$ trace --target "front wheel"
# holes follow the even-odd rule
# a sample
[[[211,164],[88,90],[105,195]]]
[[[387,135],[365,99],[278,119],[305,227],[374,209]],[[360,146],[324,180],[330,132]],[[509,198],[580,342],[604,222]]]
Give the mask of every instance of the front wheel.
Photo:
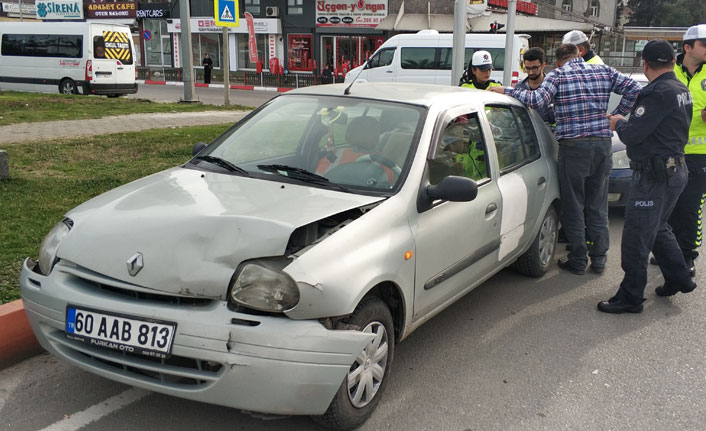
[[[394,352],[394,329],[391,313],[383,301],[376,297],[368,297],[359,304],[354,313],[342,322],[347,328],[358,327],[361,332],[375,334],[374,338],[366,346],[351,366],[349,371],[329,407],[323,416],[313,418],[318,422],[327,427],[342,430],[352,429],[364,423],[377,406],[389,378]]]
[[[59,92],[62,94],[78,94],[78,89],[75,82],[71,79],[67,78],[60,82],[59,88]]]
[[[545,215],[537,235],[529,249],[521,256],[517,260],[514,266],[522,274],[532,277],[540,277],[546,273],[552,261],[557,240],[558,234],[558,216],[554,208],[550,206]]]

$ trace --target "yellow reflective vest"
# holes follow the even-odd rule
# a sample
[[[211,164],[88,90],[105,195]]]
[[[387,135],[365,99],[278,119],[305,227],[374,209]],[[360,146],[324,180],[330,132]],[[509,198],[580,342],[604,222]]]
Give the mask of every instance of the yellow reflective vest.
[[[488,88],[498,86],[502,86],[502,84],[498,82],[493,80],[489,80],[488,87],[484,88],[478,88],[474,85],[472,81],[467,82],[460,85],[462,87],[464,87],[474,89],[478,89],[485,90]]]
[[[689,90],[692,96],[693,102],[693,108],[692,119],[689,131],[689,139],[684,150],[686,154],[706,154],[706,122],[703,121],[701,113],[706,107],[706,67],[704,63],[698,68],[693,76],[689,77],[688,71],[682,66],[683,54],[678,57],[674,69],[676,76]]]
[[[603,60],[597,55],[593,54],[595,55],[589,59],[586,63],[591,64],[604,64]]]

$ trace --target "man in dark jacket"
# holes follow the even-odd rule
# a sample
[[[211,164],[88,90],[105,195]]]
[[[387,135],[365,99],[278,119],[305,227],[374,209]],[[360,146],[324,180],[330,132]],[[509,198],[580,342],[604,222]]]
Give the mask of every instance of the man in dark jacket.
[[[208,53],[205,53],[202,65],[204,68],[204,83],[209,84],[211,80],[211,72],[213,65],[212,59],[210,58]]]

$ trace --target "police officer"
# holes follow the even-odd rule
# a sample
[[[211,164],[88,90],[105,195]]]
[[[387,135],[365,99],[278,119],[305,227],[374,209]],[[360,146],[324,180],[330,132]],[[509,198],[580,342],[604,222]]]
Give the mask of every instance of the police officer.
[[[688,87],[693,99],[693,109],[688,141],[685,150],[685,157],[689,172],[688,183],[678,200],[670,218],[669,223],[676,237],[692,276],[696,275],[694,261],[699,255],[697,250],[701,243],[702,231],[702,214],[706,192],[706,24],[700,24],[689,28],[683,36],[683,53],[678,56],[674,71],[677,78]]]
[[[493,86],[502,86],[499,82],[489,79],[492,71],[492,58],[489,52],[484,50],[481,50],[474,53],[468,68],[464,72],[459,85],[462,87],[484,90]]]
[[[688,89],[676,79],[674,72],[674,51],[670,43],[656,38],[646,44],[643,51],[643,70],[650,83],[639,93],[628,122],[621,115],[609,115],[611,129],[615,130],[626,145],[633,172],[626,206],[621,248],[621,265],[625,275],[615,296],[598,304],[598,310],[607,313],[640,313],[643,309],[643,295],[647,280],[647,265],[650,249],[656,256],[665,280],[664,285],[657,288],[656,293],[660,296],[671,296],[678,292],[691,292],[696,286],[690,275],[674,235],[666,222],[678,197],[686,184],[688,172],[683,156],[691,119],[692,101]]]
[[[586,63],[593,64],[604,64],[601,58],[592,51],[589,42],[589,38],[581,31],[577,30],[573,30],[563,35],[562,44],[570,43],[576,45],[579,50],[579,55],[583,58]]]

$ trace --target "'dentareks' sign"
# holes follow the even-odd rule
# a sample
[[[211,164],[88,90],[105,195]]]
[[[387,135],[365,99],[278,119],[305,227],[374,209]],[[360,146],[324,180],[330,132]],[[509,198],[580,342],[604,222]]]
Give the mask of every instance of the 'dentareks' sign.
[[[36,0],[35,3],[37,18],[44,20],[72,20],[83,19],[83,5],[81,0]]]

